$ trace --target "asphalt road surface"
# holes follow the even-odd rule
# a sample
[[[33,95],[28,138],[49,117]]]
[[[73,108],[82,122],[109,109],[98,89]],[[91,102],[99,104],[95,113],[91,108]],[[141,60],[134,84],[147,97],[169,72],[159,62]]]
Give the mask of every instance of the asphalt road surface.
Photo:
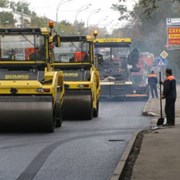
[[[0,133],[0,180],[81,180],[109,180],[133,133],[150,126],[150,118],[142,116],[140,116],[146,102],[100,102],[100,110],[99,117],[92,120],[68,120],[64,121],[61,128],[56,129],[54,133],[38,133],[30,132],[26,133],[20,132],[6,132]]]

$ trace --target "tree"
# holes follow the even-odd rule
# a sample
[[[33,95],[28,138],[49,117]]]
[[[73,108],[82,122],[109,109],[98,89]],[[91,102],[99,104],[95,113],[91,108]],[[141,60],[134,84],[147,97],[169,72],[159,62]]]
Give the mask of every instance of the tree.
[[[13,1],[11,1],[10,4],[10,8],[14,10],[15,12],[16,8],[16,3]]]
[[[85,27],[85,23],[84,22],[80,22],[76,21],[74,25],[75,27],[75,34],[78,35],[83,35],[87,34],[86,28]]]
[[[20,3],[19,1],[16,5],[16,10],[19,12],[21,12],[23,8],[23,14],[24,13],[28,15],[31,15],[31,11],[29,9],[29,3],[21,1]]]
[[[9,2],[9,0],[1,0],[0,3],[0,7],[8,8]]]
[[[58,27],[57,28],[59,29],[57,29],[61,36],[62,35],[75,35],[76,30],[75,32],[75,26],[74,26],[70,23],[66,21],[60,21],[62,22],[58,23]]]
[[[48,25],[49,19],[45,17],[38,17],[34,12],[31,16],[31,24],[28,26],[35,27],[47,27]]]
[[[14,27],[15,21],[13,18],[13,17],[12,13],[6,12],[0,12],[0,22],[1,26],[9,26]]]

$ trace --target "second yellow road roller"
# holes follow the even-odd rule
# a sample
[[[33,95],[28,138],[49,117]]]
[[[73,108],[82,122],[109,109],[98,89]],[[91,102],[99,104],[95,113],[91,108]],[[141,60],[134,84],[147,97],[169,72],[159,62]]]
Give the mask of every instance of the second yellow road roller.
[[[54,48],[55,61],[53,64],[53,69],[63,71],[64,77],[65,90],[65,94],[63,106],[63,115],[64,119],[91,119],[94,117],[98,117],[99,107],[100,85],[99,70],[98,72],[97,63],[94,54],[94,50],[93,37],[89,36],[84,36],[78,35],[80,36],[60,36],[61,48]]]

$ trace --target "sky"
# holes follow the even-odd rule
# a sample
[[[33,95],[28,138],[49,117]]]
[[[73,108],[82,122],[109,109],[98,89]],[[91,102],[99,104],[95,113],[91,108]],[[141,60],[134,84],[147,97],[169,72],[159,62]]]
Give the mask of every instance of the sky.
[[[112,3],[117,4],[119,0],[47,0],[23,0],[23,2],[27,2],[31,5],[29,5],[30,10],[35,11],[38,16],[44,16],[58,22],[64,20],[68,21],[68,22],[72,23],[76,20],[80,22],[84,22],[86,26],[93,25],[97,25],[100,27],[105,27],[108,29],[122,27],[125,22],[119,22],[118,17],[119,19],[119,14],[118,12],[111,9]],[[132,9],[133,6],[137,0],[127,0],[127,4],[129,9]],[[20,0],[14,0],[13,1],[17,2]]]

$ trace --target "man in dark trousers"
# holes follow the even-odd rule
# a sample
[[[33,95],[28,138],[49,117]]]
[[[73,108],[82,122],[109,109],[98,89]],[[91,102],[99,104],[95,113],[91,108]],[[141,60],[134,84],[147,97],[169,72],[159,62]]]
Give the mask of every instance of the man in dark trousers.
[[[166,69],[166,78],[163,84],[163,93],[161,99],[165,98],[165,112],[167,120],[167,123],[164,125],[171,126],[175,125],[175,109],[176,93],[176,82],[175,78],[172,74],[172,70],[170,69]]]
[[[149,74],[148,79],[148,84],[150,88],[152,98],[154,98],[156,95],[156,98],[158,98],[158,94],[157,89],[158,79],[156,75],[155,73],[154,75],[154,71],[151,71],[151,74]]]

